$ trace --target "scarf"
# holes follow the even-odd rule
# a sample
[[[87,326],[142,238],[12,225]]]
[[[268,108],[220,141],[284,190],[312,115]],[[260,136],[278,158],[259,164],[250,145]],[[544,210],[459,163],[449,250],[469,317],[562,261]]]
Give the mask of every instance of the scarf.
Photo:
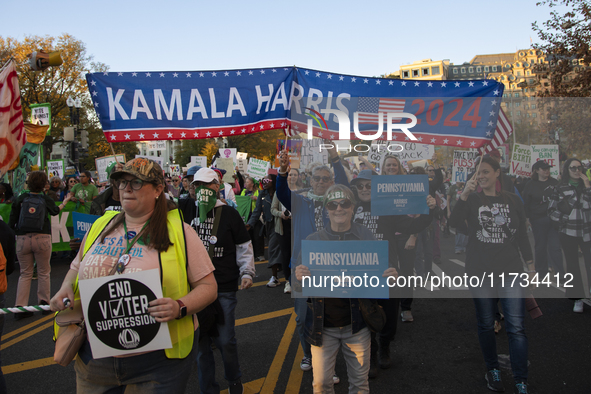
[[[200,186],[200,187],[196,189],[196,198],[199,214],[199,218],[201,223],[205,222],[207,215],[215,206],[217,199],[215,191],[208,188],[204,186]]]

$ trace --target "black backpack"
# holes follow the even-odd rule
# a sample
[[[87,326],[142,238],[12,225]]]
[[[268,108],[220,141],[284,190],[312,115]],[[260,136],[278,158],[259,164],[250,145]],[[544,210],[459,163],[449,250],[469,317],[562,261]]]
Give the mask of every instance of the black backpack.
[[[40,194],[30,194],[22,200],[17,230],[27,233],[42,233],[47,213],[44,196]]]

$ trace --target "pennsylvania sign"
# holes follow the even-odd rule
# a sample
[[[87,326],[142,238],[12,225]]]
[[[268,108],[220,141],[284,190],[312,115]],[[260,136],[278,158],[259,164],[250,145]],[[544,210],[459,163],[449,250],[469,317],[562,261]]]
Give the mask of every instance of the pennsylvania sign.
[[[344,75],[293,67],[211,71],[171,72],[108,72],[86,74],[88,88],[108,142],[197,139],[248,134],[266,130],[291,128],[291,132],[306,132],[309,126],[316,136],[334,139],[339,138],[339,120],[334,111],[347,115],[352,129],[356,127],[365,135],[376,135],[376,139],[409,140],[400,128],[411,120],[408,116],[395,116],[402,113],[416,117],[416,123],[410,130],[420,143],[470,148],[478,148],[489,143],[494,134],[504,86],[494,80],[430,81],[400,80]],[[388,121],[395,124],[391,133],[376,134],[376,130],[391,128],[382,126]],[[351,138],[356,139],[357,134],[350,130]]]

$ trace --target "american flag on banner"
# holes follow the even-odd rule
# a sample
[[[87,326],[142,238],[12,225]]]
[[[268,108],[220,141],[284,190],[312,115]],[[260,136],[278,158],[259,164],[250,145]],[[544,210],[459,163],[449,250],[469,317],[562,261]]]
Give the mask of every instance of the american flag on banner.
[[[502,108],[501,108],[499,112],[497,123],[494,135],[491,141],[486,145],[479,149],[482,154],[485,154],[497,148],[503,144],[509,137],[513,133],[513,129],[510,122]]]
[[[404,112],[405,103],[404,99],[391,98],[361,97],[359,97],[357,111],[359,114],[359,124],[373,124],[378,125],[379,121],[378,114],[380,112],[384,113],[383,121],[387,122],[386,113],[389,112]],[[394,119],[393,122],[400,122],[400,119]]]

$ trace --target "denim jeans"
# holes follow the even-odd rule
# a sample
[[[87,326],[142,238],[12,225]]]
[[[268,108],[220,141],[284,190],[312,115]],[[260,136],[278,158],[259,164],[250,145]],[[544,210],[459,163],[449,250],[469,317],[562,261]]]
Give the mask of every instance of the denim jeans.
[[[294,308],[296,315],[296,325],[300,339],[300,343],[302,347],[303,351],[305,357],[312,358],[311,345],[307,341],[305,337],[305,320],[308,308],[307,299],[301,296],[301,293],[298,298],[294,298]]]
[[[528,375],[528,342],[524,328],[525,302],[523,296],[523,288],[516,284],[513,288],[507,286],[503,288],[499,286],[495,288],[471,288],[475,306],[478,328],[478,336],[481,349],[487,369],[499,369],[499,365],[494,328],[494,323],[497,310],[497,302],[500,301],[504,313],[508,338],[512,372],[516,382],[526,382]]]
[[[213,351],[211,347],[212,340],[221,353],[224,369],[224,376],[230,385],[237,382],[241,379],[241,371],[238,359],[237,344],[235,336],[235,310],[237,302],[236,292],[222,292],[217,295],[224,314],[224,323],[217,325],[219,337],[211,337],[207,335],[200,334],[197,359],[198,365],[198,375],[201,394],[218,394],[221,388],[215,379],[215,361]]]
[[[468,239],[468,236],[459,232],[458,233],[456,229],[455,244],[455,252],[465,252],[466,250],[467,243]]]
[[[548,262],[548,255],[551,258],[555,273],[560,274],[561,278],[564,278],[564,274],[563,257],[559,239],[559,233],[553,226],[550,217],[544,217],[539,219],[531,220],[531,225],[535,242],[535,268],[542,279],[548,272],[549,265]]]
[[[50,297],[50,274],[51,270],[50,263],[52,246],[50,234],[45,234],[29,233],[29,234],[17,236],[16,252],[18,257],[20,268],[20,275],[17,289],[16,306],[25,306],[30,305],[29,300],[29,296],[35,261],[37,264],[38,278],[37,303],[44,301],[49,303]]]
[[[322,331],[322,346],[312,346],[313,388],[313,393],[334,394],[334,385],[333,378],[336,358],[339,351],[341,349],[347,366],[347,372],[349,384],[349,393],[354,394],[369,393],[369,389],[368,376],[370,364],[370,331],[365,327],[355,334],[352,334],[352,325],[342,327],[325,327]]]
[[[566,296],[570,299],[581,299],[586,297],[586,291],[584,288],[582,275],[587,275],[588,284],[591,279],[591,242],[583,242],[582,237],[575,237],[569,236],[563,233],[559,233],[559,238],[566,262],[566,272],[572,274],[572,280],[570,283],[570,287],[566,288]],[[584,273],[581,275],[578,252],[579,247],[582,251],[584,260]],[[563,277],[560,279],[564,282],[565,278]]]
[[[97,359],[92,359],[91,349],[88,341],[83,345],[75,362],[77,392],[88,394],[113,393],[130,394],[159,393],[165,394],[185,392],[186,386],[191,373],[194,360],[197,337],[195,336],[193,350],[185,359],[167,359],[164,350],[156,351],[136,356],[119,358],[112,357]]]

